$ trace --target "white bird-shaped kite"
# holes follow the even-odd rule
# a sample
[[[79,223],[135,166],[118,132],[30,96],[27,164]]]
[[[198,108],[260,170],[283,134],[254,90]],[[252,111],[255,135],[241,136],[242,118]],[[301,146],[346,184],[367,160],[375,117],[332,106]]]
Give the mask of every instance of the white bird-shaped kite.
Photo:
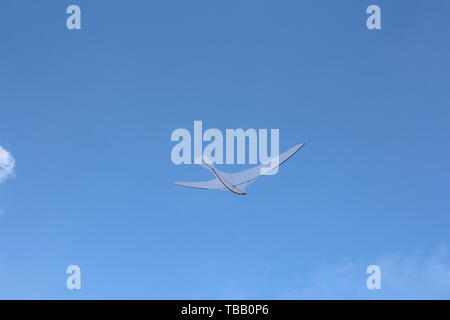
[[[211,171],[215,175],[215,179],[207,181],[197,182],[173,182],[174,184],[186,187],[211,190],[227,190],[240,195],[246,195],[245,191],[248,186],[257,179],[265,175],[269,175],[292,156],[305,145],[304,143],[302,144],[298,144],[282,154],[276,157],[271,158],[266,164],[257,166],[246,170],[234,173],[230,173],[222,172],[215,168],[208,158],[204,157],[200,159],[200,165]]]

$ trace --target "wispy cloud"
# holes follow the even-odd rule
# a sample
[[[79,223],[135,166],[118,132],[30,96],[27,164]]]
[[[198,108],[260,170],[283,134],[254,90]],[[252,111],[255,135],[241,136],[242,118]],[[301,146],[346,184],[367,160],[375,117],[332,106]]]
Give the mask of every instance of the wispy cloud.
[[[289,291],[284,294],[282,298],[299,299],[450,299],[450,252],[444,244],[438,248],[431,250],[416,250],[411,252],[391,253],[376,257],[367,262],[360,260],[347,260],[333,265],[325,266],[306,279],[302,278],[296,279],[295,284]],[[371,264],[377,264],[381,269],[381,290],[369,290],[366,286],[366,280],[368,276],[365,269]]]
[[[15,161],[15,160],[11,153],[5,149],[1,146],[0,147],[0,183],[2,183],[6,180],[11,177],[14,177]]]

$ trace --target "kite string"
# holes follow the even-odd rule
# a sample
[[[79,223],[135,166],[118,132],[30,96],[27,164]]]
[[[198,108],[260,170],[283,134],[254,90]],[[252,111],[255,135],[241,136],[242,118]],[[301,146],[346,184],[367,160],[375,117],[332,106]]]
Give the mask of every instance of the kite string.
[[[238,252],[238,243],[237,238],[238,234],[237,234],[239,229],[237,225],[239,220],[237,216],[237,206],[236,197],[239,195],[233,194],[233,210],[235,217],[234,221],[233,240],[233,262],[234,266],[233,267],[234,271],[234,275],[233,275],[236,282],[237,282],[238,274],[238,265],[237,260]]]
[[[233,199],[233,211],[234,219],[232,219],[233,222],[232,227],[233,237],[232,235],[233,241],[232,247],[233,255],[233,276],[235,282],[236,280],[236,284],[237,286],[238,270],[237,255],[238,247],[237,240],[238,234],[237,234],[239,229],[237,224],[238,224],[239,219],[237,215],[237,197],[238,195],[233,193],[232,195]],[[233,176],[231,174],[231,182],[234,186]]]

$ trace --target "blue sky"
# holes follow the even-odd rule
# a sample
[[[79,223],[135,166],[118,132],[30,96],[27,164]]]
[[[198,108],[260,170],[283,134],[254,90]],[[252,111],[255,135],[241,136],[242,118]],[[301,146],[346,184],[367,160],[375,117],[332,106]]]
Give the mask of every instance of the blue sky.
[[[0,183],[0,298],[40,299],[185,299],[204,298],[309,299],[450,298],[450,248],[449,152],[450,52],[449,1],[199,1],[34,1],[3,0],[0,5],[0,145],[16,159],[15,176]],[[196,190],[172,186],[172,180],[199,180],[211,178],[208,172],[196,166],[175,166],[170,158],[172,131],[177,128],[193,129],[193,120],[202,120],[205,128],[279,128],[281,151],[303,141],[308,145],[284,165],[276,176],[265,177],[249,187],[247,196],[236,196],[228,192]],[[66,7],[77,3],[82,9],[82,31],[66,30]],[[382,290],[366,290],[366,266],[377,263],[382,269]],[[382,9],[382,30],[370,31],[366,28],[366,7],[377,3]],[[82,290],[67,290],[65,269],[74,263],[82,269]],[[221,166],[222,171],[238,171],[237,166]]]

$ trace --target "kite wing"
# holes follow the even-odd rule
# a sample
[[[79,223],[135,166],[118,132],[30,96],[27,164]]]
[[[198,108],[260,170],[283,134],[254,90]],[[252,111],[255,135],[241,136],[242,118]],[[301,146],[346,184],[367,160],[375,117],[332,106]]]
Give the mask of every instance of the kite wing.
[[[277,169],[281,164],[285,162],[304,146],[306,144],[298,144],[293,147],[277,157],[272,158],[268,161],[267,165],[260,165],[246,170],[231,174],[232,177],[231,180],[235,186],[239,187],[239,189],[244,190],[254,181],[259,178],[265,175],[270,175],[270,173]]]
[[[217,190],[226,189],[225,185],[223,184],[217,178],[209,181],[195,182],[173,182],[174,184],[186,187],[202,189]]]
[[[216,179],[208,181],[200,182],[174,182],[174,184],[187,187],[203,189],[216,190],[220,190],[227,189],[231,192],[242,195],[246,194],[238,188],[232,183],[231,184],[232,174],[222,172],[218,170],[211,164],[202,159],[200,165],[205,168],[211,171],[216,177]]]

